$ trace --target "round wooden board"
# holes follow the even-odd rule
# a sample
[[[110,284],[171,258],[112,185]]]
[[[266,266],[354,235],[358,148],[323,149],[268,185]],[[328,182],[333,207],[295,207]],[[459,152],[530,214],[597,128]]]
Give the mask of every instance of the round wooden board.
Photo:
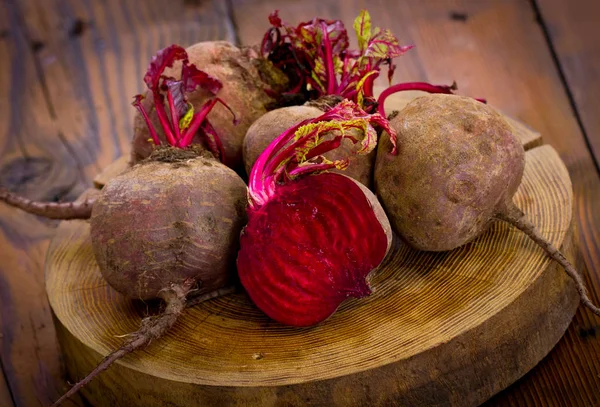
[[[331,318],[315,327],[300,329],[282,326],[268,319],[242,294],[229,295],[189,309],[166,336],[143,350],[126,357],[85,387],[82,393],[95,406],[172,406],[219,405],[229,406],[350,405],[437,405],[470,406],[481,403],[522,376],[548,353],[565,331],[578,305],[578,296],[570,279],[518,230],[498,221],[485,235],[470,244],[448,253],[428,253],[415,251],[398,242],[373,281],[374,294],[362,300],[347,300]],[[120,345],[124,335],[137,329],[141,319],[157,306],[128,300],[107,286],[100,275],[91,250],[88,222],[82,221],[62,221],[48,253],[46,268],[47,290],[69,374],[73,380],[87,374],[103,356]],[[528,150],[525,176],[515,201],[551,241],[569,252],[571,233],[572,192],[568,172],[555,151],[549,145]]]

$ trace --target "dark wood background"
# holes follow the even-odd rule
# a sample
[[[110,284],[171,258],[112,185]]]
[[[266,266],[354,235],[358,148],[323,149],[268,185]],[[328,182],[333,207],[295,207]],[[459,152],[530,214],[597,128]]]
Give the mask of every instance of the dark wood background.
[[[583,271],[594,302],[600,302],[600,40],[600,1],[596,0],[301,0],[294,1],[272,0],[171,0],[0,0],[0,183],[31,198],[41,200],[72,200],[80,194],[98,171],[128,150],[134,110],[130,105],[131,97],[143,89],[141,80],[150,57],[158,49],[175,42],[185,46],[201,40],[223,39],[243,44],[257,43],[266,27],[268,13],[278,7],[284,19],[294,22],[316,15],[342,19],[349,28],[360,8],[368,8],[376,25],[391,28],[403,42],[418,46],[398,61],[395,80],[425,80],[437,83],[458,82],[461,94],[487,98],[490,103],[541,132],[546,143],[554,145],[569,168],[575,195],[578,255],[574,262]],[[61,360],[43,284],[44,255],[56,224],[33,217],[0,205],[0,406],[44,406],[67,388],[61,373]],[[565,337],[537,367],[508,389],[487,402],[489,406],[600,406],[600,336],[598,318],[580,307]],[[77,399],[69,405],[85,405],[85,400]]]

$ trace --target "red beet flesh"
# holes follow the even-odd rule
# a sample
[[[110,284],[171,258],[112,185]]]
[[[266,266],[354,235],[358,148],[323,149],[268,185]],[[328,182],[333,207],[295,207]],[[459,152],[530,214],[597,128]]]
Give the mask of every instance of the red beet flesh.
[[[320,175],[305,177],[278,187],[278,195],[264,205],[249,211],[249,222],[241,237],[241,249],[238,256],[238,271],[241,281],[255,304],[272,319],[293,326],[309,326],[321,322],[333,314],[340,304],[349,297],[363,298],[371,293],[367,277],[382,261],[388,248],[388,238],[369,201],[359,186],[353,181],[341,174],[325,173]]]

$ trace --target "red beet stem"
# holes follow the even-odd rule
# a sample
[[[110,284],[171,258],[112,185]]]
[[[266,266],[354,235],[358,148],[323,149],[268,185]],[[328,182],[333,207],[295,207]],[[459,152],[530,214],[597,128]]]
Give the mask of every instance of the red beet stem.
[[[144,79],[149,90],[153,95],[155,110],[168,143],[173,147],[184,148],[189,147],[198,131],[201,131],[208,140],[209,145],[218,146],[213,151],[223,161],[224,155],[217,152],[218,148],[221,144],[216,131],[207,121],[207,116],[216,103],[220,103],[228,109],[233,115],[233,122],[237,125],[237,118],[229,106],[222,100],[218,98],[212,98],[205,103],[200,110],[193,115],[191,122],[187,121],[182,125],[179,118],[186,113],[194,113],[188,110],[190,105],[187,99],[187,93],[194,91],[200,87],[216,95],[223,85],[219,80],[200,70],[190,63],[185,49],[177,45],[172,45],[161,50],[153,57]],[[151,122],[148,114],[141,103],[143,95],[136,95],[133,104],[140,112],[148,128],[155,145],[161,144],[156,130]],[[172,67],[176,61],[181,61],[181,80],[176,80],[172,77],[164,74],[165,69]],[[167,104],[169,111],[169,116],[165,108],[165,88]]]
[[[151,137],[153,141],[156,146],[161,145],[161,143],[153,124],[152,124],[148,115],[141,103],[143,99],[143,95],[136,95],[132,104],[139,111],[143,118],[145,122],[150,133]]]
[[[382,65],[391,65],[392,59],[401,56],[413,46],[401,46],[395,36],[388,30],[371,27],[371,19],[367,10],[362,10],[355,20],[353,26],[358,38],[358,49],[350,49],[347,30],[341,20],[329,20],[318,18],[292,26],[282,21],[277,10],[268,17],[272,27],[264,34],[261,46],[262,53],[289,76],[293,90],[309,98],[315,98],[326,95],[339,95],[361,104],[362,96],[372,98],[372,80],[364,80],[373,74],[378,75]]]
[[[385,117],[384,101],[392,94],[403,91],[422,91],[434,94],[438,93],[445,94],[454,94],[454,91],[458,89],[455,81],[451,86],[445,85],[434,85],[424,82],[410,82],[406,83],[402,83],[390,86],[381,93],[377,101],[379,114]],[[485,104],[487,103],[486,99],[478,98],[476,100]]]
[[[175,105],[172,93],[169,89],[167,92],[167,97],[170,111],[171,119],[174,125],[173,126],[175,134],[174,135],[174,139],[178,141],[180,140],[181,136],[179,125],[179,115],[175,106]]]
[[[443,85],[434,85],[424,82],[411,82],[407,83],[402,83],[390,86],[381,93],[377,101],[379,114],[385,117],[384,103],[388,96],[398,92],[414,90],[415,91],[422,91],[430,93],[434,93],[453,94],[453,90],[456,90],[456,85],[454,82],[451,86]]]
[[[192,121],[187,129],[185,129],[183,135],[177,144],[177,147],[183,148],[188,147],[191,143],[196,133],[206,119],[207,116],[217,103],[220,103],[230,111],[233,117],[233,122],[236,123],[237,119],[235,114],[227,104],[221,99],[215,97],[204,103],[200,111],[194,114]],[[216,133],[212,135],[216,138],[218,138]]]
[[[3,201],[12,206],[32,214],[41,216],[52,219],[59,219],[63,220],[76,219],[89,219],[91,216],[92,208],[97,198],[89,198],[81,202],[53,203],[48,203],[33,201],[21,196],[12,193],[4,188],[0,188],[0,201]]]

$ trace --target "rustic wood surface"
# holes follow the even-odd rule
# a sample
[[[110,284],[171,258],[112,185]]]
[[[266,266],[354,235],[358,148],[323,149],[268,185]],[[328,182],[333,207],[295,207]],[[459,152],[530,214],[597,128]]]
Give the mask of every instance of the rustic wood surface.
[[[557,62],[567,84],[572,101],[575,105],[578,118],[588,139],[597,164],[600,160],[600,116],[598,112],[600,105],[600,77],[598,73],[600,65],[600,47],[598,26],[600,19],[600,1],[586,0],[575,0],[567,2],[562,0],[537,0],[542,25],[550,39]]]
[[[375,293],[366,299],[346,301],[332,317],[313,328],[291,328],[275,323],[254,307],[244,293],[223,297],[187,310],[169,333],[140,352],[127,356],[83,389],[83,394],[93,406],[231,405],[264,406],[307,405],[319,406],[374,405],[478,405],[523,375],[549,352],[566,330],[580,301],[571,281],[528,237],[506,224],[500,222],[478,240],[450,253],[422,253],[399,243],[371,282]],[[71,378],[81,377],[137,327],[153,305],[132,302],[105,284],[93,256],[88,221],[62,221],[49,249],[46,267],[46,286]],[[571,247],[572,189],[567,170],[551,145],[529,149],[523,182],[514,200],[557,247]]]
[[[555,146],[566,163],[574,182],[577,264],[584,272],[594,300],[598,302],[600,291],[600,211],[600,180],[575,115],[580,115],[590,141],[600,133],[589,125],[597,105],[597,82],[581,80],[580,70],[569,76],[566,63],[591,74],[599,69],[597,59],[591,57],[600,30],[594,20],[595,0],[571,1],[566,12],[561,1],[490,0],[376,1],[309,0],[304,2],[247,0],[239,1],[182,0],[169,2],[168,8],[159,0],[134,1],[24,0],[0,0],[0,183],[35,199],[71,200],[87,187],[96,173],[126,149],[133,112],[129,105],[131,95],[142,89],[141,76],[152,52],[175,41],[185,46],[202,39],[256,40],[264,26],[266,13],[277,7],[289,21],[318,14],[343,18],[347,25],[360,8],[368,6],[375,22],[393,29],[400,37],[417,45],[398,65],[396,80],[458,81],[461,93],[488,98],[495,106],[541,132],[546,143]],[[55,334],[43,288],[42,268],[49,239],[56,225],[0,206],[0,318],[2,329],[1,366],[15,406],[41,406],[64,389]],[[598,320],[581,308],[566,335],[556,348],[532,372],[494,400],[491,405],[512,405],[585,406],[599,404],[600,372],[600,340],[597,333]],[[555,49],[569,87],[565,88],[550,46]],[[584,98],[572,108],[567,90]],[[544,28],[549,28],[550,44],[544,34]],[[560,39],[573,46],[558,46]]]

